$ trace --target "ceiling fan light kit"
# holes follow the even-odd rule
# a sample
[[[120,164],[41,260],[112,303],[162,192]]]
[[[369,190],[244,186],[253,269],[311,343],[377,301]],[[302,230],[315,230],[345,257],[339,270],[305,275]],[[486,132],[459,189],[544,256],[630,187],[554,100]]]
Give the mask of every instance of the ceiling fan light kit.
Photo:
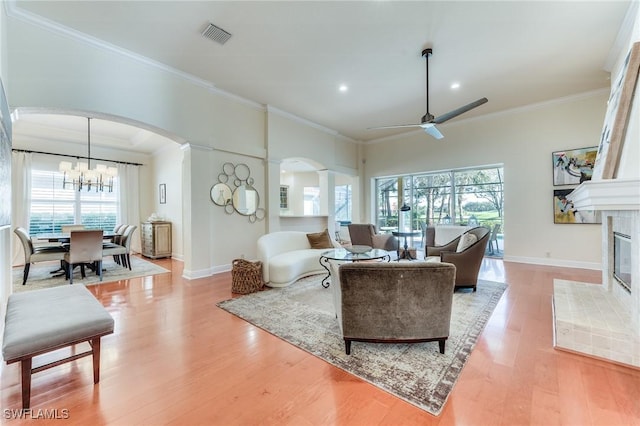
[[[422,56],[425,57],[426,71],[426,113],[421,119],[421,123],[417,124],[410,124],[383,126],[368,128],[370,130],[400,128],[411,128],[420,127],[428,134],[437,139],[441,139],[444,137],[440,131],[436,128],[436,124],[440,124],[445,122],[469,111],[489,101],[486,97],[480,99],[436,117],[429,112],[429,80],[428,57],[432,55],[433,51],[432,48],[427,48],[422,51]]]

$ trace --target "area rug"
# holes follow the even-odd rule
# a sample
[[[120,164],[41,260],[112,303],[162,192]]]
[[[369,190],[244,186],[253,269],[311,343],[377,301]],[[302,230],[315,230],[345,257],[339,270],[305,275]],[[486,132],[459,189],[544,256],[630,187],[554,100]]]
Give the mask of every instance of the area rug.
[[[110,258],[105,258],[103,262],[103,281],[99,281],[99,276],[88,270],[86,272],[86,278],[82,278],[78,268],[75,273],[73,283],[86,285],[106,283],[138,277],[170,272],[170,271],[155,264],[133,256],[131,257],[132,271],[117,264]],[[63,285],[69,285],[69,281],[64,276],[58,277],[52,277],[51,271],[56,269],[57,265],[55,262],[43,262],[41,263],[32,264],[26,284],[22,286],[23,272],[24,268],[21,266],[12,268],[13,292],[19,292],[52,287]]]
[[[392,344],[353,342],[351,355],[346,355],[344,344],[335,315],[331,290],[321,287],[321,275],[300,280],[288,287],[270,289],[217,303],[219,307],[334,365],[434,415],[440,413],[480,334],[507,286],[502,283],[479,280],[476,293],[469,291],[456,291],[454,296],[450,334],[444,355],[439,353],[437,342],[406,344]]]

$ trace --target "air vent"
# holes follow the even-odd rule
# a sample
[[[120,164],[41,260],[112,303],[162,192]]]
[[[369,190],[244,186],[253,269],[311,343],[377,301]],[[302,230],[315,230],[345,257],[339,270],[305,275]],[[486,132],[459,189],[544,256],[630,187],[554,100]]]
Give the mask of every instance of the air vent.
[[[209,24],[202,33],[202,37],[203,36],[212,40],[222,45],[226,43],[231,36],[231,34],[224,30],[210,23]]]

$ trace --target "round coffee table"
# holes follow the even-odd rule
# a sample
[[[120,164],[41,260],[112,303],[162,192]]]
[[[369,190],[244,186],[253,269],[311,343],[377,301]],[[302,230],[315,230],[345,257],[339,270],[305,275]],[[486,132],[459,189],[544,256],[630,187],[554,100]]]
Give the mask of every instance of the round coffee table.
[[[387,251],[380,249],[372,249],[363,253],[352,253],[343,248],[336,248],[324,252],[320,255],[319,262],[327,272],[327,276],[322,281],[322,285],[325,289],[329,287],[330,269],[328,265],[331,260],[337,261],[354,262],[373,260],[382,260],[391,261],[391,256]]]

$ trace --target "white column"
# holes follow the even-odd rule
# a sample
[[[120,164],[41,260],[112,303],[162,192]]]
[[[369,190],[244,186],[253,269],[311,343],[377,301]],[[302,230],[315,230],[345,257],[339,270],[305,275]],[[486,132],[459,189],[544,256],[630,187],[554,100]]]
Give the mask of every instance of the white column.
[[[280,175],[281,171],[280,168],[281,160],[277,159],[268,159],[266,162],[266,196],[265,204],[267,213],[266,233],[276,232],[280,230]]]
[[[183,234],[184,262],[183,277],[189,279],[199,278],[211,275],[212,268],[211,249],[211,241],[209,221],[209,212],[211,207],[209,198],[210,186],[210,179],[202,178],[211,175],[210,148],[185,143],[182,148],[184,152],[183,163],[183,204],[182,208],[183,222]]]
[[[330,235],[335,235],[335,173],[332,171],[326,170],[318,171],[320,192],[320,215],[327,215],[327,228],[329,231]]]

